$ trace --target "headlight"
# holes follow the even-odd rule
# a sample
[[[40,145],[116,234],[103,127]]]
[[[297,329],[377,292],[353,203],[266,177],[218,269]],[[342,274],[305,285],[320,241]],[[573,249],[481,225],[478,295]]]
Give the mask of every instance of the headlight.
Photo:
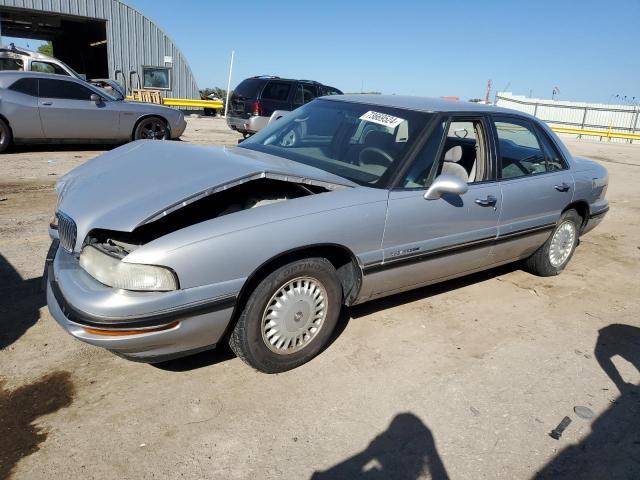
[[[107,254],[90,245],[82,250],[80,257],[80,266],[95,279],[104,284],[114,288],[138,291],[169,291],[178,289],[177,278],[171,270],[158,266],[128,263]]]

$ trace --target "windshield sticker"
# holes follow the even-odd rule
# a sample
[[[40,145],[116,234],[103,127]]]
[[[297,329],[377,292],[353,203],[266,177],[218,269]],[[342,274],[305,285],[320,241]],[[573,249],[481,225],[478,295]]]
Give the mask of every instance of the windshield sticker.
[[[374,123],[388,127],[393,129],[406,120],[391,115],[373,111],[368,111],[363,116],[359,117],[361,121],[362,120]]]

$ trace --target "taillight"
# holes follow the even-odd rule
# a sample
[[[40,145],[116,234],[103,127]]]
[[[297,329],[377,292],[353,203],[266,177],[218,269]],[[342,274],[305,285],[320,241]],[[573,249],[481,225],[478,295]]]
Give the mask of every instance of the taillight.
[[[256,100],[255,102],[254,100],[252,107],[252,111],[254,116],[259,116],[262,114],[262,110],[261,106],[260,101]]]

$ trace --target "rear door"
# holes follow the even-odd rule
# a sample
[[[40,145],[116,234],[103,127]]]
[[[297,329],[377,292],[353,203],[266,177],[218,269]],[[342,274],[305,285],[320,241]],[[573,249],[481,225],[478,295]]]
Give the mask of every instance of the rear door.
[[[1,108],[4,115],[10,119],[11,127],[14,138],[21,139],[41,139],[45,137],[41,125],[38,109],[38,80],[35,78],[20,78],[8,87],[2,94],[2,101]]]
[[[119,119],[118,102],[105,100],[98,105],[89,98],[96,92],[74,80],[41,78],[39,82],[39,97],[38,106],[43,129],[46,138],[55,139],[119,139]]]
[[[281,110],[288,111],[292,110],[291,103],[291,98],[293,94],[294,87],[294,82],[283,80],[269,80],[262,91],[260,98],[261,116],[270,117],[275,110]]]
[[[494,116],[493,123],[499,155],[498,172],[503,203],[502,213],[500,218],[498,241],[495,250],[496,260],[502,261],[530,254],[546,240],[565,207],[571,203],[574,191],[574,180],[564,160],[549,138],[527,119],[516,116]]]

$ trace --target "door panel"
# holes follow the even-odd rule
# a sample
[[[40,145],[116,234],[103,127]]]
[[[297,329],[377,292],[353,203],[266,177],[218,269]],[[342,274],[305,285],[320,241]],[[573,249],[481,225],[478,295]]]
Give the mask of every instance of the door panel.
[[[437,279],[476,269],[493,263],[490,253],[491,245],[497,234],[499,214],[503,204],[499,186],[494,182],[469,185],[468,193],[459,196],[447,194],[436,200],[424,200],[424,190],[412,191],[390,191],[387,220],[383,242],[384,260],[382,268],[390,272],[382,278],[377,293],[430,282]],[[484,206],[476,202],[486,200],[490,195],[496,198],[496,204]],[[469,255],[469,251],[478,249],[478,255]]]
[[[38,104],[41,122],[46,138],[55,139],[118,139],[119,121],[118,102],[105,101],[97,104],[89,99],[93,91],[78,83],[66,80],[40,79],[39,96]]]
[[[31,85],[27,85],[32,79],[25,78],[14,83],[9,89],[5,89],[2,93],[2,112],[10,121],[13,136],[17,139],[31,140],[44,138],[43,132],[40,121],[38,109],[37,88],[37,82],[34,89]]]
[[[499,223],[499,241],[495,249],[496,260],[500,261],[532,253],[530,248],[537,248],[548,238],[550,230],[558,220],[563,209],[572,201],[574,189],[574,183],[572,175],[567,170],[552,173],[530,176],[509,180],[504,180],[499,184],[503,200],[503,205]],[[514,240],[505,241],[510,235]]]

